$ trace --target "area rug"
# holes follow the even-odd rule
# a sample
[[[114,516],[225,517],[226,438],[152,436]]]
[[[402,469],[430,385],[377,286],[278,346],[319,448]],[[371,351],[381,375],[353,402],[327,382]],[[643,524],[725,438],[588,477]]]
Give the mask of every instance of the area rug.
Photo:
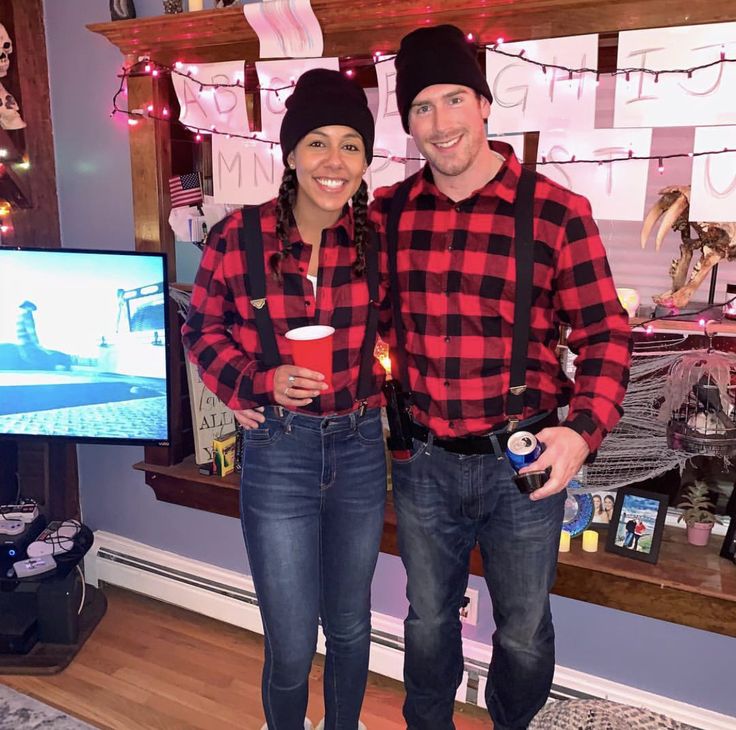
[[[697,730],[665,716],[642,708],[637,708],[603,699],[575,699],[555,701],[546,706],[533,720],[529,726],[530,730]]]
[[[93,726],[76,719],[52,707],[14,690],[0,683],[0,730],[96,730]]]

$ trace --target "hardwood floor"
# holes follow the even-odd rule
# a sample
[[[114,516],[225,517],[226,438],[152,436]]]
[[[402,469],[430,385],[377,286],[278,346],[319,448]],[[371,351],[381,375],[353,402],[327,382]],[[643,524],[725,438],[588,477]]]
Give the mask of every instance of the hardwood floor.
[[[260,699],[260,676],[262,665],[262,636],[115,587],[107,586],[108,612],[70,666],[60,674],[48,676],[0,675],[0,682],[106,730],[258,730],[264,722]],[[401,713],[403,691],[402,684],[378,675],[371,675],[361,718],[370,730],[399,730],[405,727]],[[492,727],[485,710],[456,704],[456,730],[475,730]],[[310,700],[308,714],[315,723],[324,715],[321,690],[322,658],[317,657],[310,676]]]

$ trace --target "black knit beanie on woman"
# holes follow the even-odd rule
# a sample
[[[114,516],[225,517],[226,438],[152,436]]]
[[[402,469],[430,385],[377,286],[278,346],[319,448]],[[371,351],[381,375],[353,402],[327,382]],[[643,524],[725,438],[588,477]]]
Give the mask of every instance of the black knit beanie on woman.
[[[420,28],[406,35],[401,41],[400,48],[395,60],[396,76],[396,98],[404,130],[409,133],[408,115],[413,101],[423,89],[436,84],[456,84],[471,88],[492,102],[492,95],[485,76],[478,62],[475,45],[468,41],[460,29],[452,25],[441,25],[432,27]]]
[[[369,108],[364,90],[356,83],[337,71],[320,68],[306,71],[299,77],[293,92],[286,102],[286,112],[281,123],[280,136],[284,166],[288,165],[287,158],[302,138],[311,131],[320,127],[332,125],[343,125],[355,129],[363,139],[367,164],[371,163],[373,155],[374,131],[374,120]]]

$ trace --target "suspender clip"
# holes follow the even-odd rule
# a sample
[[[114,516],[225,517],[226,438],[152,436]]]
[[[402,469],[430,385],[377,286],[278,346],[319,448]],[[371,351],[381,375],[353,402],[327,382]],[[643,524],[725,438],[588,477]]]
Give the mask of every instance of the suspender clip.
[[[519,422],[519,418],[515,417],[510,417],[508,422],[507,431],[510,433],[514,432],[517,427]]]

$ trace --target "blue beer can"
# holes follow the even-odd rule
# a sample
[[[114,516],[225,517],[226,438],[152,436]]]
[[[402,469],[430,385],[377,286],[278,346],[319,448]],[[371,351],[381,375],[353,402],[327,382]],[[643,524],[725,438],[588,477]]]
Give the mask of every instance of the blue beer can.
[[[534,462],[542,454],[542,448],[535,435],[529,432],[523,431],[512,433],[507,442],[506,454],[512,466],[517,472],[522,468],[527,465]]]

